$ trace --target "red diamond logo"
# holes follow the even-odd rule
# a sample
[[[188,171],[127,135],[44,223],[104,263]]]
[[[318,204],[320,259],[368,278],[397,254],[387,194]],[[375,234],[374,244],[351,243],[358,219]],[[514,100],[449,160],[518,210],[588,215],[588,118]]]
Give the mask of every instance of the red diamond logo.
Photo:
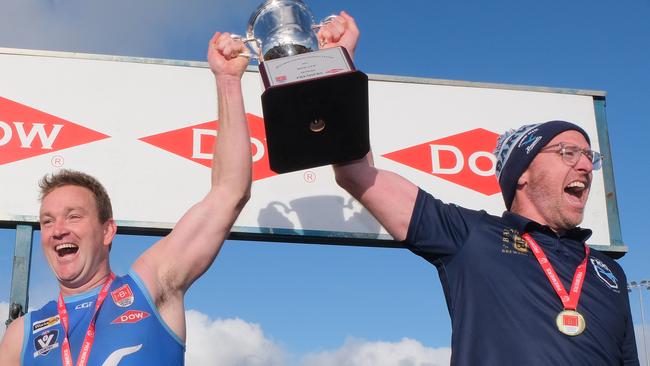
[[[489,196],[500,192],[500,188],[494,174],[495,158],[492,152],[496,145],[498,134],[484,129],[479,128],[473,130],[435,140],[383,155],[384,157],[408,166],[433,175]]]
[[[215,120],[142,138],[140,140],[174,154],[208,167],[211,167],[212,153],[216,140],[215,124],[218,132],[218,120]],[[258,180],[277,175],[270,169],[267,151],[266,138],[263,119],[252,114],[246,114],[251,136],[251,143],[253,166],[252,180]]]
[[[5,98],[0,97],[0,165],[25,159],[108,138],[109,136],[92,130],[82,126]]]

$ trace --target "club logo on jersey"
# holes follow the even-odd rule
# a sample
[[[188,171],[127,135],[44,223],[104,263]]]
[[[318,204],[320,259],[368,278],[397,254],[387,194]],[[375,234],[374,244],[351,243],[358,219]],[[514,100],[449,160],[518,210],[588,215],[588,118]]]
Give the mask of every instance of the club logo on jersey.
[[[610,288],[617,292],[619,291],[618,280],[616,277],[606,264],[596,258],[589,258],[594,268],[595,272],[599,279],[603,282]]]
[[[150,314],[146,312],[138,310],[129,310],[119,316],[110,323],[113,324],[136,323],[150,316]]]
[[[514,229],[505,228],[502,233],[502,241],[503,243],[502,248],[502,252],[509,254],[528,254],[529,251],[528,246],[524,239],[520,236],[518,231]]]
[[[134,296],[132,291],[129,285],[126,284],[111,292],[112,299],[117,306],[122,307],[127,307],[133,304],[134,300]]]
[[[33,334],[51,327],[56,325],[60,323],[60,320],[59,315],[56,315],[33,323]]]
[[[58,330],[50,330],[43,333],[34,339],[34,346],[35,350],[34,354],[34,358],[47,355],[50,351],[58,347],[59,345],[57,342],[58,334]]]

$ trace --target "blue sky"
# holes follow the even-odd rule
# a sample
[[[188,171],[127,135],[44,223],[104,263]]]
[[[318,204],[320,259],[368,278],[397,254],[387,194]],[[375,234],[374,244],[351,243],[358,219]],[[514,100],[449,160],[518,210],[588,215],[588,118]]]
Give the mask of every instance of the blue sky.
[[[366,73],[607,91],[607,113],[623,238],[630,252],[620,261],[630,280],[650,279],[650,248],[644,229],[649,201],[645,186],[650,177],[644,155],[650,123],[650,21],[650,0],[625,0],[614,2],[577,0],[568,2],[555,0],[543,2],[504,0],[491,1],[414,1],[397,4],[393,1],[355,2],[313,1],[309,4],[317,18],[345,9],[356,18],[363,34],[356,55],[356,66]],[[245,334],[270,355],[268,364],[329,364],[354,359],[365,352],[385,355],[388,349],[415,355],[412,360],[432,360],[443,365],[450,342],[450,323],[435,268],[405,250],[228,241],[214,265],[189,292],[186,306],[210,318],[196,317],[197,335],[234,338]],[[3,0],[0,22],[0,47],[39,49],[203,61],[207,41],[216,29],[243,33],[249,17],[260,1],[127,1]],[[39,305],[56,293],[55,284],[35,245],[32,279],[31,305]],[[114,247],[113,265],[118,273],[126,270],[132,260],[156,238],[120,236]],[[14,231],[0,229],[0,304],[8,301]],[[640,324],[638,292],[630,299],[636,323]],[[644,292],[646,313],[650,312],[650,292]],[[241,319],[241,323],[216,321],[220,319]]]

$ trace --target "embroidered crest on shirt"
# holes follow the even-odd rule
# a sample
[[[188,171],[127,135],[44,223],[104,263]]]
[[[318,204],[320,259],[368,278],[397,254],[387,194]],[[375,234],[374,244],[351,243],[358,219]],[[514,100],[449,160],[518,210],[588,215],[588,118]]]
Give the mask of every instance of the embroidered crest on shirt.
[[[529,251],[527,243],[523,239],[515,229],[505,228],[502,233],[502,252],[508,254],[522,254],[526,255]]]
[[[618,280],[616,277],[606,264],[596,258],[590,258],[590,262],[591,262],[594,268],[596,274],[598,278],[610,288],[615,291],[619,292]]]
[[[126,284],[111,292],[112,299],[115,304],[120,307],[127,307],[133,304],[134,300],[134,296],[132,291],[129,285]]]

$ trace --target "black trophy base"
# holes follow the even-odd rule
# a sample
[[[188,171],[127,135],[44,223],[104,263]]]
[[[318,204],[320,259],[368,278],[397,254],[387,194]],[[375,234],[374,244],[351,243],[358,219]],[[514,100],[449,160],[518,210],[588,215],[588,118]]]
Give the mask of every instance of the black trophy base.
[[[261,95],[270,165],[271,170],[277,173],[283,173],[355,160],[363,157],[370,151],[369,131],[368,77],[360,71],[352,71],[321,78],[279,86],[270,87]]]

